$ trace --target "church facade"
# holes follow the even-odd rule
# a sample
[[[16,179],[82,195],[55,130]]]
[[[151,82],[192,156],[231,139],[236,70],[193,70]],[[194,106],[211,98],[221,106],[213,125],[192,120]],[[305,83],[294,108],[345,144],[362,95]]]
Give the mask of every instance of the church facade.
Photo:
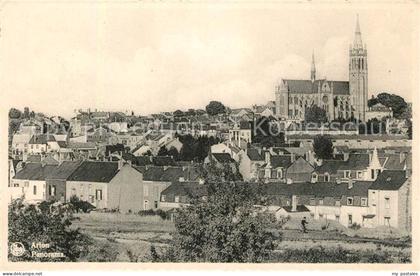
[[[312,55],[311,78],[306,80],[282,79],[276,87],[275,93],[276,111],[276,116],[281,119],[295,120],[299,121],[304,120],[305,110],[313,105],[317,105],[325,110],[330,121],[334,119],[347,119],[354,118],[362,121],[366,121],[366,116],[368,96],[368,75],[367,52],[366,45],[363,45],[361,33],[358,19],[357,18],[354,42],[350,45],[349,54],[349,81],[338,81],[316,78],[316,69],[314,55]]]

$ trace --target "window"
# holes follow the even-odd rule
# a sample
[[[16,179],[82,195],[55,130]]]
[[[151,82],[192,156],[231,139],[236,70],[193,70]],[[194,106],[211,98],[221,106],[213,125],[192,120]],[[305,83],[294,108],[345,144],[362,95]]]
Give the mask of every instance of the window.
[[[361,206],[367,206],[367,198],[361,198]]]
[[[343,172],[345,173],[344,174],[345,178],[350,178],[351,174],[351,171],[347,170]]]
[[[95,197],[92,195],[89,196],[89,200],[91,203],[95,203],[94,202]]]
[[[149,208],[149,202],[150,201],[146,200],[144,202],[144,210],[148,210]]]
[[[329,182],[330,180],[330,176],[327,172],[326,174],[325,172],[324,179],[325,182]]]
[[[348,225],[352,225],[353,223],[352,216],[350,213],[348,216]]]
[[[371,169],[371,179],[374,179],[375,177],[375,170],[373,169]]]
[[[324,204],[323,199],[319,199],[319,205],[323,205]]]
[[[363,172],[359,171],[357,173],[357,177],[358,179],[362,179],[363,175]]]
[[[179,196],[175,196],[175,202],[178,203],[179,201]]]
[[[384,225],[390,226],[390,219],[392,219],[388,216],[385,216],[384,219]]]
[[[33,187],[33,194],[36,195],[37,193],[37,187],[35,184]]]
[[[341,201],[340,200],[336,200],[335,202],[335,206],[340,206],[341,205]]]
[[[161,195],[161,201],[164,202],[165,202],[165,198],[166,200],[165,195]]]
[[[351,197],[347,197],[347,205],[353,206],[351,205],[353,205],[353,198]]]
[[[389,197],[385,197],[385,208],[388,209],[390,208],[390,198]]]
[[[98,189],[96,191],[95,198],[96,196],[96,200],[102,200],[102,190]]]
[[[148,186],[144,186],[143,188],[143,192],[144,196],[148,196],[149,195]]]
[[[310,205],[315,205],[315,200],[316,199],[312,198],[310,200]]]
[[[13,187],[19,187],[19,183],[15,183],[14,182]]]
[[[54,185],[50,185],[49,188],[49,195],[51,196],[55,196],[56,194],[56,186]]]
[[[25,181],[24,183],[24,187],[29,187],[29,181]]]
[[[324,216],[321,212],[319,215],[319,219],[322,219]]]
[[[158,207],[158,201],[154,201],[154,208],[157,209]]]
[[[340,215],[335,215],[335,220],[338,221],[340,220]]]

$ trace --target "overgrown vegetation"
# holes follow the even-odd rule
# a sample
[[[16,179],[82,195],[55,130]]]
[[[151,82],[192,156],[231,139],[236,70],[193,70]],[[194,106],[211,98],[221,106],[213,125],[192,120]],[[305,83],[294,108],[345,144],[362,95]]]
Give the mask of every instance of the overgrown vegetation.
[[[37,205],[31,204],[24,204],[21,198],[13,201],[9,206],[8,221],[8,231],[9,245],[11,246],[15,243],[21,243],[25,250],[23,255],[19,256],[9,253],[8,257],[10,261],[26,261],[49,262],[77,261],[81,257],[88,252],[88,247],[92,244],[92,240],[87,235],[83,234],[77,229],[71,229],[73,217],[73,210],[70,205],[53,202],[43,202]],[[62,253],[64,257],[42,256],[32,255],[33,250],[45,253]],[[48,248],[37,249],[32,247],[33,243],[38,244],[47,244]]]

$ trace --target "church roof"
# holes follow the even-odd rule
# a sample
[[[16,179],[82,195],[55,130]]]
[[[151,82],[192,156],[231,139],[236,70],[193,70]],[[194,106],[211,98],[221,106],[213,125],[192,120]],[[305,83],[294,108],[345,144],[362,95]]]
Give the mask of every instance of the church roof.
[[[313,82],[310,80],[299,80],[285,79],[286,80],[282,80],[287,84],[289,93],[303,94],[307,94],[318,93],[318,85],[325,83],[326,81],[330,88],[332,87],[334,95],[349,95],[349,81],[336,81],[320,80],[316,80]]]

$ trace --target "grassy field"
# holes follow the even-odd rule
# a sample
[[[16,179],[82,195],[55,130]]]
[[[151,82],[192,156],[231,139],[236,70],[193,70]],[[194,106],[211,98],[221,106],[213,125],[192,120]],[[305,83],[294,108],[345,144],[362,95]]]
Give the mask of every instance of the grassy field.
[[[298,221],[288,221],[280,230],[282,239],[278,241],[273,261],[285,262],[292,261],[305,261],[295,257],[303,254],[314,256],[313,261],[320,262],[328,261],[330,259],[317,259],[319,254],[328,256],[328,251],[333,256],[340,254],[344,255],[343,259],[339,259],[336,261],[351,262],[408,262],[411,258],[411,239],[406,234],[394,229],[384,228],[351,230],[333,222],[328,223],[328,227],[322,231],[324,222],[310,222],[308,233],[301,233]],[[85,260],[90,261],[130,261],[134,262],[143,261],[148,261],[150,256],[150,246],[154,245],[158,251],[167,245],[175,228],[173,222],[164,220],[157,216],[141,216],[134,214],[98,213],[78,214],[78,220],[74,221],[73,226],[77,227],[95,239],[95,244],[91,254]],[[362,260],[359,256],[365,256]]]

